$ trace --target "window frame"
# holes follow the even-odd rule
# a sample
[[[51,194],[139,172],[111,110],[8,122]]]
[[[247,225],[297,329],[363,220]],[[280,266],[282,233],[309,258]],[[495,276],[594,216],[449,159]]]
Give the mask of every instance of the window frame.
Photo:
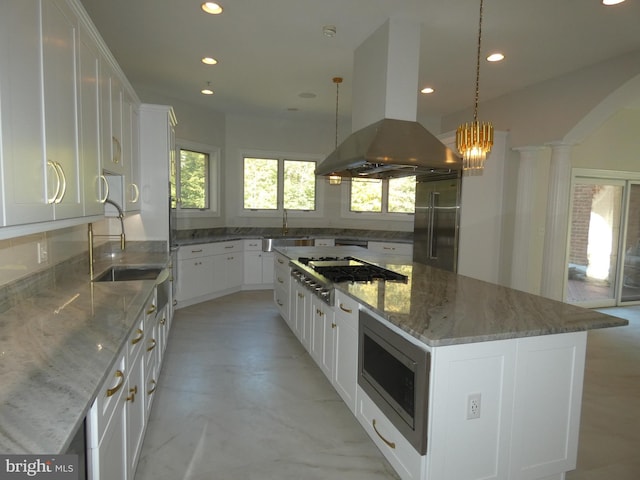
[[[181,203],[178,201],[175,209],[178,217],[220,217],[221,213],[220,202],[221,195],[220,188],[220,148],[200,143],[176,139],[176,193],[179,199],[181,190],[180,181],[180,150],[187,150],[209,155],[208,156],[208,187],[209,208],[205,209],[181,208]]]
[[[388,212],[389,188],[389,179],[382,179],[382,199],[381,212],[363,212],[353,211],[350,209],[351,203],[351,179],[343,179],[342,186],[347,185],[342,189],[341,196],[341,217],[349,219],[372,219],[394,221],[406,221],[409,216],[412,220],[415,215],[415,212]]]
[[[239,149],[238,156],[239,173],[238,204],[238,216],[245,217],[279,218],[283,217],[284,213],[283,205],[284,201],[284,161],[305,161],[319,163],[325,158],[322,156],[305,153],[270,151],[265,151],[249,149]],[[244,209],[244,158],[260,158],[278,160],[277,209]],[[299,210],[287,209],[287,214],[288,218],[319,218],[323,217],[324,191],[324,182],[321,181],[321,177],[315,176],[315,198],[316,210]]]

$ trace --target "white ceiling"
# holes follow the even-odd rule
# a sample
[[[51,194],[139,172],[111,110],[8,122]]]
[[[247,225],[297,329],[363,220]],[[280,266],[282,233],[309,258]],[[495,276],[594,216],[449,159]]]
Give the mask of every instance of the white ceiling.
[[[218,16],[205,15],[200,9],[201,0],[81,0],[134,88],[144,88],[190,103],[209,107],[219,112],[301,117],[312,115],[335,115],[336,88],[331,77],[345,77],[340,89],[340,114],[349,116],[353,55],[354,49],[391,16],[408,16],[423,24],[419,86],[432,85],[437,92],[419,99],[419,115],[442,116],[473,105],[479,0],[219,0],[225,12]],[[617,7],[603,7],[599,0],[486,0],[484,5],[483,54],[495,50],[502,50],[507,58],[499,64],[481,63],[480,102],[538,82],[611,58],[640,49],[640,0],[628,0]],[[335,25],[338,33],[334,38],[324,37],[322,25]],[[205,54],[217,58],[219,65],[205,66],[199,62]],[[207,98],[198,92],[210,81],[215,94]],[[303,93],[315,93],[316,98],[301,98]]]

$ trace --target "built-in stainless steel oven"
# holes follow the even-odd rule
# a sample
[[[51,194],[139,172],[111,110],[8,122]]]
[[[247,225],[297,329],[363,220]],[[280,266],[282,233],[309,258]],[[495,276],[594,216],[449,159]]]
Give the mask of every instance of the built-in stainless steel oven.
[[[430,360],[430,352],[405,338],[365,311],[361,310],[359,316],[359,327],[358,384],[393,424],[422,456],[426,453],[427,437]]]

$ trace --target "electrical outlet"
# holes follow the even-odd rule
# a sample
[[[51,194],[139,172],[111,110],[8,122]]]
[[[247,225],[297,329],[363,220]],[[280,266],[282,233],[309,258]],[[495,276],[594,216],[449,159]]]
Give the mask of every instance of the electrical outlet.
[[[49,262],[48,261],[48,253],[47,246],[46,242],[39,242],[37,243],[38,263],[40,264]]]
[[[480,418],[481,410],[481,395],[482,394],[478,393],[468,395],[467,406],[467,418],[468,420]]]

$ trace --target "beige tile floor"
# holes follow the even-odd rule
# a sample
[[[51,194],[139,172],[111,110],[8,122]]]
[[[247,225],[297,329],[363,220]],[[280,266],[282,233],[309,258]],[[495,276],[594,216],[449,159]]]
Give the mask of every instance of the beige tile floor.
[[[176,314],[135,480],[366,480],[398,479],[396,475],[278,314],[273,305],[271,290],[239,293],[179,310]],[[567,480],[592,480],[599,479],[640,480],[640,307],[610,310],[631,320],[629,327],[589,332],[578,464],[577,470],[567,474]]]
[[[272,290],[238,293],[177,311],[135,479],[144,480],[372,480],[397,479],[395,474],[327,380],[278,314],[274,306]]]

